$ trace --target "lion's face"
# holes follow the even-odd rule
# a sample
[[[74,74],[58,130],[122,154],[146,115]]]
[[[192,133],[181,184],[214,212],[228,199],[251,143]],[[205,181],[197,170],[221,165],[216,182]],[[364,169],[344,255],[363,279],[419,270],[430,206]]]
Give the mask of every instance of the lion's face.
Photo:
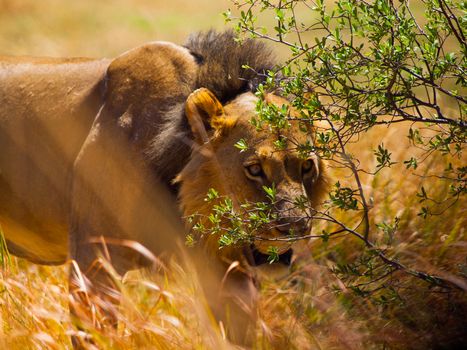
[[[265,129],[259,130],[249,122],[255,114],[257,99],[252,93],[245,93],[223,107],[206,89],[193,93],[187,101],[187,116],[200,146],[194,148],[191,160],[180,176],[181,184],[180,199],[185,214],[190,215],[194,213],[209,215],[212,208],[204,199],[209,189],[213,188],[223,195],[229,196],[238,207],[242,203],[270,202],[264,187],[275,188],[276,195],[272,203],[274,220],[260,229],[254,242],[254,250],[266,255],[270,246],[278,247],[279,254],[288,254],[290,244],[282,239],[291,235],[299,236],[308,234],[311,222],[306,218],[306,213],[296,205],[297,198],[307,199],[311,206],[316,205],[323,188],[322,163],[315,154],[299,154],[296,145],[312,141],[311,136],[299,128],[298,122],[292,121],[290,127],[275,133]],[[267,101],[280,107],[288,101],[270,94]],[[203,134],[203,128],[200,122],[208,117],[214,131]],[[241,152],[234,145],[240,140],[244,140],[248,147],[245,151]],[[283,147],[278,148],[277,142],[280,138]],[[228,253],[236,257],[233,247]]]

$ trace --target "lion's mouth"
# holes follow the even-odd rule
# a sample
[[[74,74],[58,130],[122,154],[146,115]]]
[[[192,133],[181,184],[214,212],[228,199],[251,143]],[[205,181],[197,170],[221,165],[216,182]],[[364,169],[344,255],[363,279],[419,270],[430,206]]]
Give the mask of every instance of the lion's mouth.
[[[251,247],[250,264],[253,266],[259,266],[265,264],[269,264],[270,262],[270,256],[261,252],[257,249],[255,247]],[[283,253],[278,256],[278,260],[274,261],[274,263],[277,263],[282,264],[286,266],[290,266],[291,264],[293,254],[293,250],[290,248]]]

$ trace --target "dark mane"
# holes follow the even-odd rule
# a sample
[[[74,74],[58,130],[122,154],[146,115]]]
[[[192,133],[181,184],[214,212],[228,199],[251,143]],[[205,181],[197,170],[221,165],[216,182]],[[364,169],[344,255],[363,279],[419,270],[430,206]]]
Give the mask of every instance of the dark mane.
[[[258,84],[265,80],[265,74],[275,66],[272,52],[264,43],[250,39],[246,39],[241,43],[235,41],[235,33],[232,31],[218,32],[211,30],[206,32],[202,32],[191,35],[187,42],[184,46],[190,51],[197,61],[199,69],[195,81],[190,83],[194,90],[203,87],[212,91],[223,104],[233,99],[238,95],[248,91],[254,92]],[[161,111],[163,123],[146,152],[153,166],[155,173],[175,194],[178,188],[171,182],[187,163],[191,153],[192,135],[184,113],[185,101],[188,96],[181,96],[183,102],[178,102]],[[252,68],[244,69],[242,65],[247,65]]]
[[[195,33],[189,37],[188,41],[185,45],[197,59],[200,66],[199,72],[196,83],[196,88],[205,87],[215,93],[219,100],[224,103],[242,93],[248,91],[254,91],[259,83],[264,80],[265,75],[268,70],[272,70],[276,64],[272,50],[267,47],[264,43],[257,40],[247,39],[240,43],[235,41],[236,35],[232,30],[219,33],[213,30],[205,32]],[[244,65],[251,67],[250,69],[241,68]]]

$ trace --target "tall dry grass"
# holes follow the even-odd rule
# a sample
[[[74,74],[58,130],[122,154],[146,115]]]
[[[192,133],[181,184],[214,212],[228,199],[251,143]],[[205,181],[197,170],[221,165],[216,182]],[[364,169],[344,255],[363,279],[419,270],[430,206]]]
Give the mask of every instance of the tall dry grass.
[[[338,264],[356,260],[364,249],[362,243],[350,236],[332,239],[326,243],[318,240],[300,248],[294,269],[289,275],[281,279],[262,280],[256,332],[255,349],[417,349],[438,348],[455,349],[466,341],[463,331],[466,308],[465,291],[442,292],[430,289],[429,284],[398,271],[392,276],[399,293],[386,303],[374,303],[380,297],[391,298],[383,291],[374,293],[371,298],[356,296],[346,284],[329,271]],[[225,339],[225,329],[215,321],[195,273],[181,262],[172,260],[166,272],[149,273],[144,271],[129,273],[120,287],[122,304],[115,312],[119,320],[118,329],[113,328],[104,313],[94,313],[95,327],[86,326],[86,331],[96,339],[94,347],[100,349],[208,349],[233,348]],[[365,178],[365,191],[373,197],[372,217],[378,221],[400,216],[400,222],[393,246],[400,261],[413,268],[436,274],[455,281],[465,277],[467,249],[465,242],[465,203],[459,202],[441,215],[425,220],[417,216],[418,207],[414,195],[420,183],[437,190],[441,199],[446,194],[446,188],[431,179],[412,174],[401,167],[395,166],[392,170],[381,172],[375,179]],[[0,349],[71,349],[70,335],[85,336],[70,320],[68,309],[68,266],[52,267],[35,265],[8,255],[3,247],[1,256],[2,266],[0,277]],[[355,145],[355,151],[362,163],[370,166],[375,161],[371,151],[381,140],[393,151],[394,160],[402,159],[410,149],[401,137],[403,130],[380,129]],[[436,159],[426,167],[431,170],[442,165],[443,159]],[[373,241],[383,241],[383,233],[374,232]],[[346,179],[341,172],[330,169],[332,176]]]

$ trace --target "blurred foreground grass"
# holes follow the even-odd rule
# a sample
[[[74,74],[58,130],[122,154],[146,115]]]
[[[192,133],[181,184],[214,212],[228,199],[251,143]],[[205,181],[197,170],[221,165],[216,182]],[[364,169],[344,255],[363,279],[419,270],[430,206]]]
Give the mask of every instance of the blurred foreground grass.
[[[376,285],[370,298],[361,298],[330,272],[330,268],[358,258],[363,248],[359,242],[349,236],[331,239],[327,242],[311,242],[300,250],[296,268],[289,276],[279,281],[265,281],[262,286],[256,349],[401,349],[454,348],[466,340],[462,330],[467,312],[464,292],[443,293],[430,290],[425,283],[397,272],[391,281],[397,293],[388,293],[391,289]],[[149,40],[166,40],[183,43],[190,32],[211,27],[224,28],[221,13],[229,7],[229,1],[195,1],[105,0],[101,1],[29,0],[0,0],[0,54],[55,56],[72,56],[111,57]],[[131,273],[126,279],[118,329],[94,330],[99,348],[132,349],[217,349],[230,347],[224,339],[224,330],[215,323],[203,298],[196,277],[173,261],[167,274]],[[465,202],[459,202],[441,214],[424,221],[419,215],[414,194],[422,182],[443,197],[448,190],[434,179],[414,175],[397,165],[371,179],[365,178],[365,191],[371,193],[375,206],[372,210],[373,218],[379,222],[398,216],[400,221],[395,239],[398,258],[409,266],[450,278],[467,277],[467,249],[465,235],[467,220]],[[67,266],[57,267],[39,266],[9,256],[2,250],[0,278],[0,349],[71,349],[70,335],[77,331],[70,322],[68,311]],[[393,151],[393,160],[402,160],[410,145],[405,139],[406,131],[402,127],[375,130],[358,143],[353,150],[362,163],[371,168],[375,162],[372,149],[382,142]],[[437,158],[428,168],[444,167],[443,158]],[[330,169],[331,175],[345,179],[338,169]],[[382,231],[374,240],[382,242],[387,238]],[[104,315],[97,315],[97,320],[105,324]]]
[[[449,292],[433,289],[425,282],[400,272],[394,273],[390,280],[368,284],[369,280],[356,276],[351,285],[359,285],[370,293],[363,297],[356,294],[346,281],[337,278],[330,270],[360,258],[363,247],[361,242],[350,236],[331,238],[328,242],[314,241],[299,249],[295,268],[290,275],[280,280],[263,281],[256,330],[256,349],[458,349],[465,341],[464,324],[466,309],[465,291],[453,290]],[[127,275],[121,289],[123,303],[118,311],[119,329],[105,326],[107,322],[105,315],[96,313],[95,318],[101,328],[87,329],[97,340],[97,349],[233,349],[225,340],[225,330],[215,322],[205,300],[196,275],[173,260],[167,273],[134,272]],[[365,190],[372,194],[375,205],[372,211],[375,220],[381,221],[398,216],[400,220],[393,244],[398,260],[411,267],[453,280],[467,276],[465,233],[466,222],[465,203],[459,202],[440,215],[426,220],[417,215],[418,209],[413,197],[420,183],[427,180],[396,166],[392,172],[382,172],[371,182],[366,181]],[[69,318],[68,306],[67,275],[68,266],[56,267],[38,266],[2,253],[0,280],[0,349],[71,349],[70,335],[78,333]],[[371,149],[381,140],[394,151],[394,160],[403,159],[409,144],[400,139],[401,130],[381,130],[372,133],[354,149],[363,164],[371,165],[375,161]],[[430,184],[441,197],[448,191],[430,180]],[[372,239],[382,244],[387,238],[387,233],[381,231]],[[345,181],[339,169],[330,169],[331,174]],[[437,159],[438,164],[428,164],[429,169],[443,166],[443,159]]]

